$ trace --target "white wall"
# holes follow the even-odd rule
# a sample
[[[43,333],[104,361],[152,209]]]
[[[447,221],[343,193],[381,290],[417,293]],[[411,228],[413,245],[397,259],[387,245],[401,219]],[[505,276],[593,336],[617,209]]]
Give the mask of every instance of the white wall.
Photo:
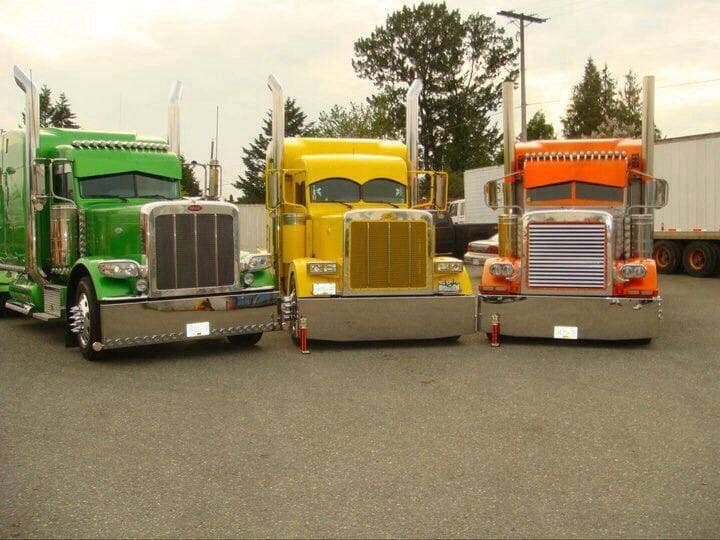
[[[660,230],[661,226],[687,231],[696,228],[718,231],[720,227],[720,132],[704,136],[688,137],[656,142],[654,175],[667,180],[669,184],[669,202],[667,207],[656,212],[655,223],[656,230]]]
[[[240,219],[239,223],[240,233],[240,249],[247,251],[255,251],[259,248],[266,249],[267,247],[266,210],[264,205],[260,204],[238,204]]]
[[[465,212],[465,223],[493,223],[498,221],[498,212],[492,210],[485,205],[484,194],[484,184],[489,180],[496,179],[504,175],[504,166],[491,166],[482,168],[468,170],[464,172]]]

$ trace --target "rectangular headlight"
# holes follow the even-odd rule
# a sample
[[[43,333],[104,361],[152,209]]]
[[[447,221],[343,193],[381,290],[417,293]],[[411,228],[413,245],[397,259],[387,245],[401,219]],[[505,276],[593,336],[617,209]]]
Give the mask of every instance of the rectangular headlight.
[[[140,276],[140,267],[135,261],[123,260],[117,260],[113,261],[99,262],[98,269],[101,274],[108,277],[122,279],[135,278]]]
[[[434,263],[435,273],[439,274],[456,273],[462,272],[464,266],[462,262],[456,260],[454,261],[439,261]]]
[[[273,262],[272,255],[264,252],[265,253],[256,253],[247,255],[241,259],[244,270],[249,271],[256,271],[272,267]]]
[[[336,274],[337,272],[338,266],[336,262],[317,261],[319,262],[307,262],[307,270],[309,274],[314,275],[321,275]]]

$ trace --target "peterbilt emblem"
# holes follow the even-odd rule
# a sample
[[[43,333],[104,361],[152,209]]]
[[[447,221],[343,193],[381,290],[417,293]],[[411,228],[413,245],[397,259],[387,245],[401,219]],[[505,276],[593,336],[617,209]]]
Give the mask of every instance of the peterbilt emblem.
[[[187,207],[187,210],[191,212],[195,212],[200,211],[202,210],[202,206],[197,204],[192,204]]]

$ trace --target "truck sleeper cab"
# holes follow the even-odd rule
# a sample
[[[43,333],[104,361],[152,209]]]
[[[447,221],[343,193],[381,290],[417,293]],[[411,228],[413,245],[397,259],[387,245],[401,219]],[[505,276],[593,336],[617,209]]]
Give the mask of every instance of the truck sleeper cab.
[[[283,310],[296,333],[301,320],[307,324],[308,336],[312,339],[339,341],[441,338],[452,338],[476,331],[476,304],[468,274],[461,261],[450,257],[435,257],[433,220],[430,212],[416,208],[418,195],[417,176],[417,96],[421,87],[418,80],[409,91],[409,114],[408,145],[393,141],[349,139],[284,138],[283,127],[284,103],[280,86],[272,76],[268,83],[273,93],[273,137],[268,151],[267,172],[267,189],[270,230],[269,237],[279,279],[284,295]],[[428,173],[432,178],[432,206],[445,209],[447,181],[445,173]]]
[[[40,131],[37,119],[37,91],[17,67],[16,76],[27,95],[26,116],[30,120],[25,132],[15,131],[3,134],[3,152],[2,235],[0,292],[7,294],[6,308],[43,320],[66,320],[69,345],[77,342],[85,358],[96,359],[102,350],[207,337],[226,337],[235,344],[256,343],[265,331],[280,329],[279,294],[274,285],[269,254],[240,252],[238,207],[214,200],[184,199],[179,195],[180,163],[177,131],[171,131],[167,141],[130,134],[47,128]],[[177,108],[180,90],[177,86],[171,94],[171,125],[179,126]],[[220,171],[215,165],[208,199],[216,199]]]
[[[499,218],[499,256],[486,261],[480,287],[481,329],[490,334],[495,324],[501,335],[574,339],[633,340],[648,341],[657,335],[662,315],[662,300],[658,293],[657,270],[652,255],[653,210],[667,203],[667,182],[651,176],[654,137],[652,79],[646,77],[644,83],[643,141],[628,139],[541,141],[515,144],[512,129],[512,83],[504,85],[505,177],[486,183],[486,201],[491,208],[505,207]]]

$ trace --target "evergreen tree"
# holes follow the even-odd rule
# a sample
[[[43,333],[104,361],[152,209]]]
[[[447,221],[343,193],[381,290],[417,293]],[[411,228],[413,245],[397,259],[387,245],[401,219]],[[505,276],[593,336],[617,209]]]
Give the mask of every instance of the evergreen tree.
[[[182,197],[198,197],[203,193],[194,173],[194,169],[186,162],[184,155],[179,155],[182,167],[182,176],[180,182],[180,189]]]
[[[601,97],[603,84],[601,76],[592,58],[588,58],[582,80],[573,89],[572,100],[567,109],[566,115],[562,120],[564,134],[566,138],[574,138],[589,137],[598,130],[604,119]]]
[[[617,88],[617,83],[609,71],[607,64],[606,63],[601,73],[601,81],[600,102],[603,120],[617,117],[617,100],[616,96]]]
[[[64,93],[60,93],[59,97],[53,106],[50,118],[50,123],[53,127],[77,129],[80,127],[75,121],[77,115],[71,110],[69,101]]]
[[[540,140],[548,140],[556,138],[553,125],[547,122],[543,111],[537,111],[529,121],[527,125],[527,141]]]
[[[624,85],[618,96],[617,118],[619,123],[626,127],[627,136],[640,137],[642,130],[642,90],[635,74],[631,70],[625,75]]]
[[[53,112],[52,97],[50,88],[43,84],[39,96],[40,118],[40,127],[50,127],[50,122]]]
[[[340,138],[378,138],[393,139],[400,138],[401,134],[394,127],[385,110],[367,103],[361,104],[350,103],[348,107],[334,105],[330,110],[321,112],[317,122],[312,131],[312,135],[317,137]]]
[[[271,139],[272,127],[271,111],[268,111],[263,121],[262,130],[249,146],[243,148],[243,156],[242,160],[245,167],[245,175],[238,175],[238,180],[233,183],[234,187],[241,191],[241,195],[236,201],[243,203],[263,203],[265,199],[265,180],[264,176],[265,168],[266,152]],[[294,99],[288,98],[285,105],[285,137],[291,137],[312,134],[314,127],[312,123],[306,123],[307,116],[297,105]]]
[[[377,27],[369,36],[358,39],[354,45],[353,67],[360,77],[372,81],[378,92],[368,100],[372,107],[386,106],[395,132],[403,133],[405,128],[404,97],[410,84],[415,77],[423,80],[424,88],[420,100],[421,133],[420,141],[425,151],[424,168],[460,171],[490,163],[501,138],[496,123],[490,121],[489,115],[499,107],[502,81],[516,78],[516,49],[511,38],[487,16],[475,12],[463,18],[459,10],[450,10],[444,2],[434,3],[422,2],[411,7],[406,6],[388,16],[383,26]]]

